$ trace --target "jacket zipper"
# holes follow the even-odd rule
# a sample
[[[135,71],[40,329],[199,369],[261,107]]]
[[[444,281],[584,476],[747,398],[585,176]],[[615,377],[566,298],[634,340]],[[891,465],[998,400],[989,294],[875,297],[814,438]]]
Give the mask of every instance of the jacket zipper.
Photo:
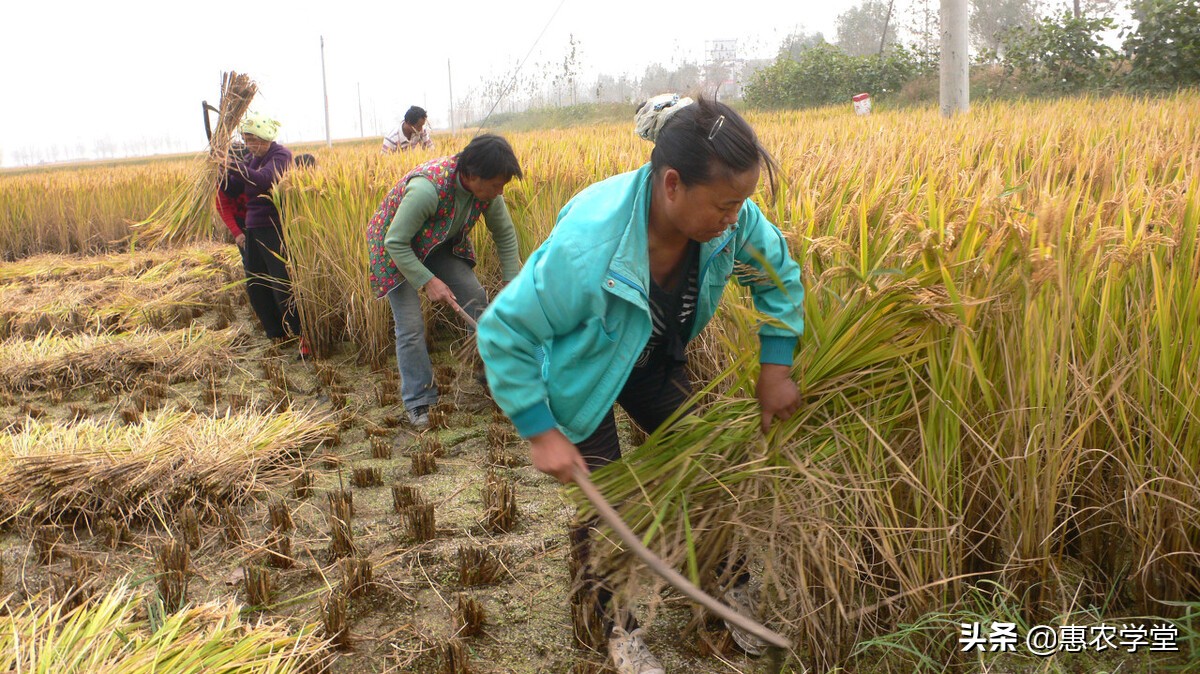
[[[732,233],[716,247],[702,266],[700,272],[697,282],[697,287],[702,287],[704,278],[708,267],[712,261],[729,243],[734,237],[736,233]]]
[[[614,277],[638,291],[647,301],[649,300],[647,292],[637,283],[609,269],[609,273]]]

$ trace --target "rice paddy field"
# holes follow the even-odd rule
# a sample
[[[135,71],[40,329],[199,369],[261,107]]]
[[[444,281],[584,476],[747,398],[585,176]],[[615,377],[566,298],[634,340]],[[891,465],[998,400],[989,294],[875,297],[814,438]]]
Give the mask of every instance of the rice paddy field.
[[[793,368],[804,402],[794,418],[762,435],[754,394],[757,320],[743,288],[731,286],[717,319],[689,348],[700,408],[670,429],[645,436],[621,422],[627,460],[597,473],[596,482],[648,545],[701,585],[717,592],[716,568],[731,550],[750,560],[766,623],[795,640],[784,672],[1153,672],[1200,670],[1200,115],[1200,94],[1186,92],[1160,99],[1104,98],[985,105],[947,121],[932,110],[879,111],[863,118],[842,109],[747,114],[779,166],[778,184],[754,198],[784,232],[806,284],[806,330]],[[8,671],[123,672],[603,672],[604,657],[574,576],[565,533],[585,501],[530,467],[524,445],[472,376],[472,336],[446,311],[428,307],[426,317],[441,397],[430,432],[412,433],[399,403],[389,309],[368,290],[365,225],[385,193],[412,165],[466,145],[466,135],[438,137],[439,150],[381,157],[374,142],[316,150],[317,167],[289,172],[278,188],[301,322],[319,357],[306,361],[264,337],[246,303],[237,251],[209,218],[153,247],[139,225],[195,175],[197,159],[0,174],[0,664]],[[623,125],[509,134],[526,175],[505,191],[526,255],[548,235],[559,210],[583,186],[647,162],[651,147]],[[740,654],[716,621],[658,583],[615,544],[602,543],[596,556],[638,605],[650,644],[671,672],[760,672],[767,664]],[[1064,634],[1118,632],[1113,645],[1064,643],[1049,657],[1030,653],[1023,636],[1043,625]],[[963,625],[979,624],[985,639],[994,623],[1012,623],[1021,638],[1011,652],[962,648]],[[478,274],[492,293],[499,291],[499,267],[480,227]]]

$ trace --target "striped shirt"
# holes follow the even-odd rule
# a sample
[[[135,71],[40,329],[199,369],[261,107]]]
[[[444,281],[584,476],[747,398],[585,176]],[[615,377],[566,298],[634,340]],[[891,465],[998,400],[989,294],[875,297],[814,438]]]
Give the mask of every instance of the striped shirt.
[[[671,359],[677,362],[686,362],[686,344],[694,321],[698,291],[698,268],[699,244],[692,240],[682,262],[685,266],[680,275],[684,280],[671,289],[665,289],[659,286],[651,275],[649,296],[652,324],[652,333],[645,347],[635,363],[635,368],[643,368],[658,360]]]

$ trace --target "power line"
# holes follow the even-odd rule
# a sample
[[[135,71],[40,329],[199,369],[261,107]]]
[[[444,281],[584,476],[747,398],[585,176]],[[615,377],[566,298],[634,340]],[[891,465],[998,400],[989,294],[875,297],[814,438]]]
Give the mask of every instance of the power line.
[[[532,53],[566,0],[560,0],[558,5],[543,27],[526,54],[513,73],[512,80],[508,86],[500,94],[483,120],[477,128],[482,130],[499,104],[508,94],[516,83],[517,77],[520,71],[528,60]]]

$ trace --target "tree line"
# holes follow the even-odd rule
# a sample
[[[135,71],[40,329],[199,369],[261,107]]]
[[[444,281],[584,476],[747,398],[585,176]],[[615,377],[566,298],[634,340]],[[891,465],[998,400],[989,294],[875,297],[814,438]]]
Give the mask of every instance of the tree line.
[[[1164,91],[1200,84],[1200,0],[1075,0],[1053,3],[1030,0],[978,0],[971,2],[970,29],[973,55],[971,98],[1054,95],[1111,91]],[[856,93],[867,92],[878,98],[898,97],[903,103],[937,98],[938,32],[937,0],[917,0],[901,5],[895,1],[866,0],[838,17],[836,39],[829,43],[821,33],[795,32],[783,41],[774,63],[753,73],[745,89],[746,103],[759,107],[801,107],[846,102]]]

